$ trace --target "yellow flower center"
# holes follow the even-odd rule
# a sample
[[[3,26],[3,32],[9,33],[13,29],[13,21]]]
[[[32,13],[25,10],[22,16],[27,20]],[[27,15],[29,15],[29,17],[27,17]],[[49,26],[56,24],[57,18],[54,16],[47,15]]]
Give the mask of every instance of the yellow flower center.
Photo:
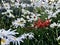
[[[16,37],[14,37],[14,40],[16,40]]]
[[[24,23],[22,22],[24,21],[21,21],[17,23],[21,24]]]
[[[6,41],[3,39],[1,39],[1,44],[5,43]]]

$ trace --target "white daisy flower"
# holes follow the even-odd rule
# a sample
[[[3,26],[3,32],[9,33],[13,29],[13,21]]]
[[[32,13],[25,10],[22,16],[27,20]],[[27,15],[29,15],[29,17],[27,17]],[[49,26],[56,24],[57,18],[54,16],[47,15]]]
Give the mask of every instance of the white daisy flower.
[[[40,16],[42,15],[38,14],[31,13],[31,15],[28,21],[29,22],[36,21],[39,17]]]
[[[26,6],[27,5],[22,3],[20,4],[22,8],[25,8]]]
[[[19,0],[15,0],[19,3],[21,1]]]
[[[49,26],[52,28],[53,28],[58,25],[54,22],[54,23]]]
[[[25,33],[18,37],[14,37],[16,36],[14,35],[19,33],[15,32],[16,30],[11,31],[11,29],[7,30],[7,31],[4,29],[0,29],[0,35],[1,41],[1,45],[9,45],[11,41],[12,43],[13,41],[13,45],[15,44],[16,45],[20,45],[21,41],[22,43],[24,39],[27,39],[27,37],[30,39],[34,38],[34,34],[32,32],[28,33]]]
[[[23,9],[22,8],[22,13],[25,14],[30,14],[31,12],[27,10]]]
[[[11,2],[15,2],[15,0],[11,0]]]
[[[60,27],[60,23],[59,24],[58,22],[57,27]]]
[[[42,4],[42,0],[37,1],[39,2],[34,2],[35,7],[40,7]]]
[[[55,22],[49,26],[52,28],[56,27],[54,26],[60,27],[60,23],[58,23],[56,24]]]
[[[12,18],[10,17],[14,18],[16,17],[12,14],[10,13],[13,12],[13,11],[9,9],[10,10],[5,11],[7,12],[2,12],[2,15],[6,14],[5,15],[10,18]],[[9,15],[7,15],[8,12]]]
[[[26,21],[22,18],[17,18],[18,19],[12,22],[12,23],[17,29],[18,26],[23,27],[25,26]]]
[[[16,17],[12,14],[10,12],[8,16],[7,14],[7,17],[12,18],[10,17],[14,18]]]
[[[18,8],[19,8],[20,4],[17,2],[15,2],[15,7]]]
[[[31,33],[24,34],[26,33],[23,34],[20,36],[16,38],[17,37],[12,36],[8,39],[12,42],[13,42],[13,45],[15,44],[15,45],[19,44],[17,45],[20,45],[21,41],[22,43],[25,38],[26,40],[28,36],[29,39],[31,39],[35,37],[33,35],[35,34]]]
[[[3,5],[6,10],[9,9],[10,9],[10,7],[9,3],[3,3]]]
[[[16,30],[11,31],[11,30],[10,28],[7,32],[5,29],[0,29],[0,35],[1,33],[0,38],[2,38],[7,37],[11,35],[13,36],[14,35],[19,33],[15,32]]]

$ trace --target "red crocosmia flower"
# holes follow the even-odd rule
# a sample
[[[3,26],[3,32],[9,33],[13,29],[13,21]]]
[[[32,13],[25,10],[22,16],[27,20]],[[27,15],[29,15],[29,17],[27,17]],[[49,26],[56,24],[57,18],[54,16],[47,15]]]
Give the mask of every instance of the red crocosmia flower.
[[[45,26],[45,24],[43,22],[41,28],[44,28]]]
[[[43,20],[42,22],[39,18],[37,22],[35,22],[34,27],[40,28],[41,26],[42,28],[42,24]]]
[[[42,27],[42,22],[37,22],[37,27],[39,27],[37,28]]]
[[[49,26],[50,24],[50,20],[49,19],[45,21],[44,24],[45,26]]]
[[[44,22],[42,20],[38,19],[38,21],[34,23],[34,27],[41,28],[43,28],[49,26],[50,22],[50,20],[49,19]]]
[[[38,22],[34,22],[34,27],[36,27],[37,23]]]
[[[40,27],[42,23],[42,22],[39,18],[37,22],[37,27]]]

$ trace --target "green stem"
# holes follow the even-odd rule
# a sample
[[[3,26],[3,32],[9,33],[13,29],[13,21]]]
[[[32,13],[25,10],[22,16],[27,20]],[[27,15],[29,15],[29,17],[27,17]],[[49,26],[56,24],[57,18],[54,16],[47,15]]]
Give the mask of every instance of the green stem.
[[[29,38],[28,40],[28,45],[29,45]]]
[[[43,39],[42,41],[42,45],[43,45]]]
[[[58,38],[58,31],[56,27],[56,35]]]

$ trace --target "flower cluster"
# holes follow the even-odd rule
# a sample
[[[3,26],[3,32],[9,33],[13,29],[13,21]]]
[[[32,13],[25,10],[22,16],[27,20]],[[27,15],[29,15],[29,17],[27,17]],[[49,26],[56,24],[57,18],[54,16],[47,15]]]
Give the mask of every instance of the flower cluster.
[[[1,0],[0,7],[0,21],[1,19],[0,24],[0,31],[1,45],[7,45],[11,43],[12,41],[13,45],[17,44],[15,45],[20,45],[21,42],[25,42],[22,40],[27,39],[27,37],[30,39],[34,38],[34,33],[30,32],[31,33],[25,33],[17,37],[16,35],[17,35],[21,32],[19,32],[21,29],[21,31],[24,30],[25,31],[24,27],[25,28],[28,27],[32,28],[30,27],[34,28],[34,31],[37,27],[37,31],[39,27],[39,29],[43,28],[42,29],[47,27],[49,29],[55,29],[55,27],[58,27],[57,30],[60,28],[60,15],[59,17],[60,13],[60,0],[28,0],[30,1],[26,0],[29,2],[27,2],[23,0]],[[60,35],[59,37],[57,36],[57,40],[60,40]],[[17,30],[12,30],[10,29],[17,29]],[[50,33],[46,34],[45,35],[50,35],[48,34]],[[9,30],[5,30],[5,29],[9,29]],[[19,31],[17,33],[17,31],[18,29]],[[42,36],[40,37],[44,37],[44,35]],[[54,30],[53,32],[55,32]],[[59,34],[55,34],[57,35]]]
[[[20,42],[23,42],[24,39],[27,39],[27,37],[30,39],[34,38],[33,34],[34,35],[32,32],[28,33],[25,33],[18,37],[15,36],[15,35],[20,33],[16,32],[16,30],[11,31],[11,29],[7,30],[7,31],[4,29],[0,29],[0,35],[1,41],[1,45],[9,45],[11,41],[12,43],[13,41],[13,45],[16,44],[16,45],[19,44],[20,45]]]
[[[24,27],[27,22],[31,23],[31,25],[33,24],[33,21],[36,21],[38,19],[39,16],[42,16],[39,14],[38,13],[35,14],[35,13],[32,12],[24,8],[27,8],[27,7],[30,8],[31,7],[32,8],[33,7],[34,8],[34,7],[32,3],[31,4],[23,3],[23,2],[21,3],[19,2],[19,0],[16,0],[16,1],[15,0],[14,1],[10,1],[11,3],[8,2],[6,3],[6,1],[2,0],[2,5],[3,5],[3,8],[2,8],[2,6],[1,6],[1,9],[3,9],[4,10],[5,9],[6,11],[5,11],[4,12],[2,11],[2,13],[0,14],[5,15],[6,17],[8,17],[8,18],[14,18],[14,19],[18,19],[13,22],[12,23],[12,25],[17,27],[20,26],[20,27]],[[14,10],[13,10],[15,8],[15,9],[19,9],[15,14]],[[17,12],[20,12],[17,14]],[[21,10],[21,11],[18,11]],[[22,8],[20,9],[20,8]],[[15,16],[15,15],[17,15]],[[19,16],[19,15],[21,15]],[[21,21],[22,20],[22,21]]]

